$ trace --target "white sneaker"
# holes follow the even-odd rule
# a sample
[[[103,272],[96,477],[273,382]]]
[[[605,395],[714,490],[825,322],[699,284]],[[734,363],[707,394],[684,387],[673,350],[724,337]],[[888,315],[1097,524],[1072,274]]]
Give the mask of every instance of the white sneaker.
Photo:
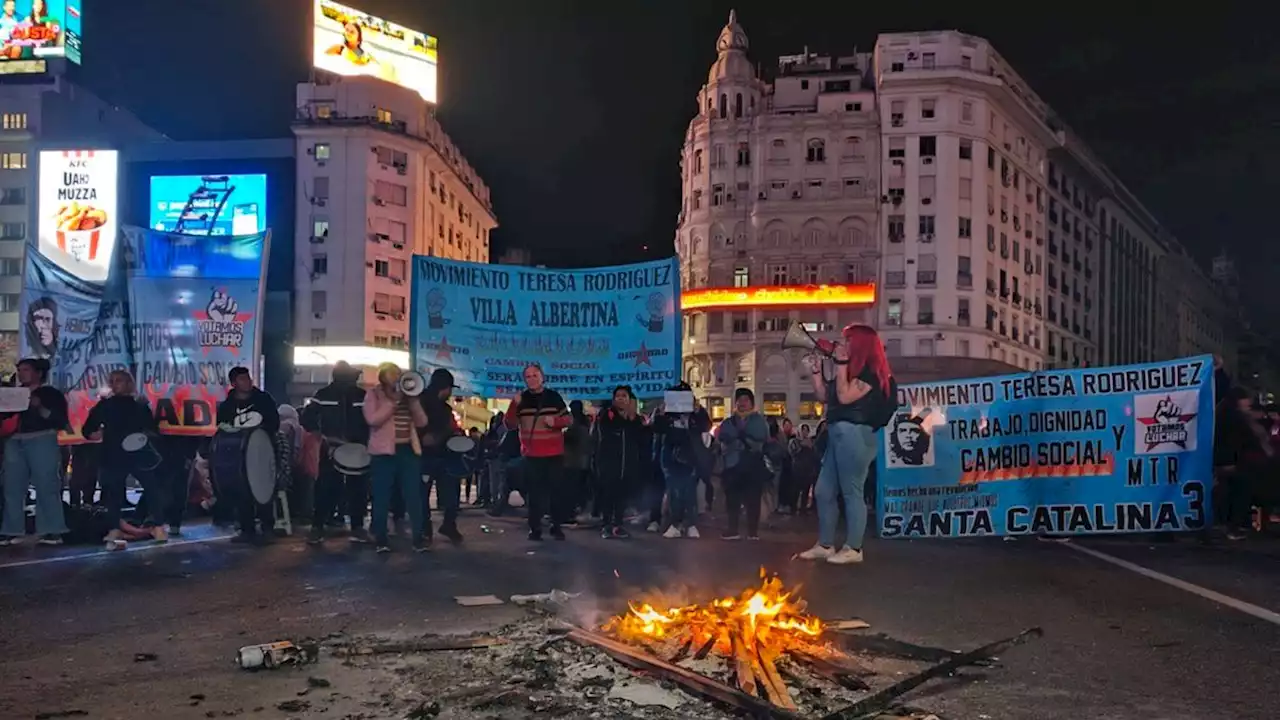
[[[692,539],[696,539],[700,538],[700,534],[696,526],[690,526],[685,532],[685,537]]]
[[[672,525],[663,533],[663,537],[669,539],[674,539],[681,538],[682,536],[681,532],[677,526]]]
[[[826,561],[831,564],[836,564],[840,565],[861,563],[863,560],[863,551],[853,549],[846,545],[839,551],[827,557]]]
[[[837,552],[831,547],[827,547],[816,543],[813,547],[798,554],[797,557],[804,560],[821,560],[828,559],[834,556]]]
[[[656,533],[660,531],[660,526],[658,522],[651,522],[646,526],[646,531],[652,533]]]

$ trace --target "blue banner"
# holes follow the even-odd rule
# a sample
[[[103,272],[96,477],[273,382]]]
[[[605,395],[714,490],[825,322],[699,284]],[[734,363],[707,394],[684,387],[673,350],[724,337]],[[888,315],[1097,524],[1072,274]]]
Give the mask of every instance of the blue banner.
[[[881,434],[882,450],[877,460],[880,536],[888,538],[1093,534],[1183,531],[1202,528],[1209,517],[1214,426],[1213,358],[1205,356],[1154,364],[1057,371],[906,386],[899,389],[899,411]]]
[[[639,397],[655,397],[681,379],[681,349],[678,264],[676,259],[576,271],[459,262],[415,255],[411,291],[410,339],[412,367],[427,375],[437,367],[451,370],[463,394],[504,399],[524,389],[523,369],[532,362],[542,365],[549,386],[572,398],[591,400],[609,398],[616,385],[630,385]]]
[[[23,357],[48,357],[52,362],[51,383],[68,394],[72,431],[63,441],[80,442],[79,429],[92,406],[107,388],[110,371],[127,368],[134,374],[140,392],[147,397],[165,434],[212,435],[217,402],[225,397],[228,371],[239,364],[256,370],[259,353],[261,260],[267,253],[269,232],[245,237],[195,237],[125,228],[107,282],[91,283],[72,275],[29,247],[23,301]],[[226,258],[258,257],[256,273],[226,271],[244,270],[247,265]],[[207,273],[213,267],[225,271],[222,276]]]

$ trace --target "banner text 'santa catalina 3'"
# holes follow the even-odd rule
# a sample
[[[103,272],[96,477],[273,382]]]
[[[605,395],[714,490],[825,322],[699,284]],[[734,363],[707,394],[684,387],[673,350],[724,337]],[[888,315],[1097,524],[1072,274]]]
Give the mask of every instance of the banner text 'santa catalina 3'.
[[[889,538],[948,537],[992,535],[1068,535],[1195,530],[1204,527],[1209,516],[1214,422],[1213,358],[1206,356],[1154,364],[1056,371],[905,386],[899,390],[899,410],[882,433],[883,451],[878,458],[880,535]]]
[[[584,270],[563,270],[457,262],[415,255],[412,281],[411,360],[415,369],[427,376],[436,368],[450,369],[463,393],[504,399],[523,389],[523,367],[536,362],[543,367],[548,385],[573,398],[608,398],[616,385],[629,384],[640,397],[656,397],[680,379],[679,273],[676,259]]]

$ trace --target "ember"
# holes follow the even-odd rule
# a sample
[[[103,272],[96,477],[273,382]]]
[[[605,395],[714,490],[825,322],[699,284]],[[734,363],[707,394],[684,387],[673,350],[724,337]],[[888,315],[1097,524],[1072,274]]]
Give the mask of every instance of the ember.
[[[775,705],[786,708],[795,707],[778,671],[777,660],[784,655],[809,664],[821,664],[844,654],[822,641],[824,626],[821,620],[805,613],[805,602],[797,597],[795,589],[788,591],[777,576],[770,577],[761,569],[761,586],[743,592],[740,596],[717,599],[707,604],[659,609],[648,603],[629,605],[629,613],[612,618],[602,629],[622,640],[645,646],[655,654],[679,661],[696,648],[695,657],[700,659],[713,652],[730,660],[739,688],[751,695],[763,696]]]

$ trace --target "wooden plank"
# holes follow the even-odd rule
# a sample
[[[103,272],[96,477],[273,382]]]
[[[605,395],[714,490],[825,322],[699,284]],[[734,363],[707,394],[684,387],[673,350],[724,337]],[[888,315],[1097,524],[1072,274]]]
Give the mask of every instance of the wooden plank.
[[[897,698],[935,678],[947,675],[964,666],[971,665],[990,658],[1026,641],[1043,636],[1043,630],[1037,627],[1026,630],[1014,636],[982,646],[973,650],[956,654],[949,659],[925,669],[863,699],[852,705],[825,716],[822,720],[849,720],[863,717],[885,709]]]
[[[730,638],[738,688],[745,693],[754,697],[759,697],[759,689],[756,682],[756,674],[753,667],[753,659],[742,641],[736,634],[732,634]]]
[[[759,663],[762,673],[762,679],[765,684],[772,702],[776,705],[792,710],[797,709],[791,697],[787,686],[780,676],[775,664],[779,655],[776,650],[762,648],[758,647]]]
[[[388,654],[400,654],[479,649],[507,643],[503,639],[491,637],[458,638],[435,637],[412,641],[359,644],[355,643],[331,646],[332,655],[343,657]]]
[[[594,647],[604,652],[622,664],[637,670],[658,674],[678,684],[692,694],[717,702],[726,704],[762,720],[803,720],[800,715],[746,694],[734,688],[702,675],[669,663],[607,637],[580,628],[569,632],[569,639],[581,645]]]
[[[864,691],[870,688],[867,683],[855,675],[834,664],[823,659],[806,653],[791,650],[788,654],[799,663],[803,664],[811,671],[829,681],[850,690]]]

